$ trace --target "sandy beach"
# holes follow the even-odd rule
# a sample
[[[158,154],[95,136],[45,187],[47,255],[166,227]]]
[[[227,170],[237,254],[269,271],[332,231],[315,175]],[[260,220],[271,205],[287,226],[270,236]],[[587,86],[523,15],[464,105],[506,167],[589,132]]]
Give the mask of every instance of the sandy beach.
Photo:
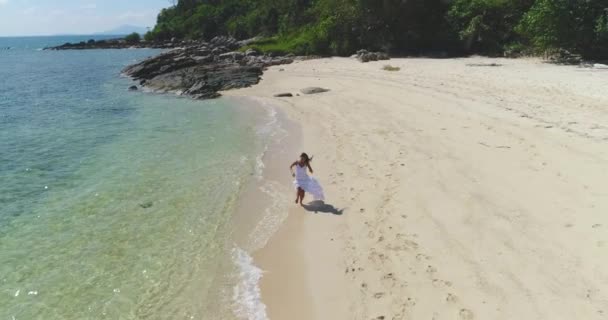
[[[269,319],[387,319],[604,319],[608,313],[608,70],[552,65],[533,59],[514,60],[482,58],[450,59],[398,59],[364,64],[349,58],[327,58],[274,67],[265,72],[262,82],[255,87],[223,93],[232,96],[249,96],[274,105],[302,128],[299,150],[314,155],[315,176],[325,186],[326,206],[305,209],[292,203],[288,217],[269,243],[253,256],[257,265],[266,272],[260,284]],[[304,96],[299,89],[311,86],[327,88],[329,92]],[[293,98],[273,98],[274,93],[293,92]],[[381,70],[384,64],[402,68],[398,71]],[[285,191],[285,197],[292,201],[295,195]],[[481,66],[492,62],[500,66]]]

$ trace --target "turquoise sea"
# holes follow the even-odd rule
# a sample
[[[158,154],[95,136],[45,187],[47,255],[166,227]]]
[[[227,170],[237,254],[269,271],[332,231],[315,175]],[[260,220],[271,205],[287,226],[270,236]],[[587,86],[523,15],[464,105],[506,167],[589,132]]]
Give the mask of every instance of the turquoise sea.
[[[266,130],[259,130],[272,115],[256,107],[247,107],[235,100],[194,101],[172,96],[127,91],[131,81],[119,75],[124,66],[160,52],[156,50],[41,51],[42,47],[89,39],[93,37],[33,37],[29,38],[0,38],[0,319],[228,319],[239,316],[231,313],[234,281],[230,276],[236,267],[232,260],[230,219],[241,188],[255,174],[258,158],[264,147]],[[238,253],[240,261],[248,262],[248,257]]]

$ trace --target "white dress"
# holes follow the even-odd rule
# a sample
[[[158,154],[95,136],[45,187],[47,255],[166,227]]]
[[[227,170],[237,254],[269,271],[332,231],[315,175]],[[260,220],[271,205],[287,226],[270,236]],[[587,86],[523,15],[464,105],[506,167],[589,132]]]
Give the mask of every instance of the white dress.
[[[321,201],[325,201],[323,190],[321,186],[317,180],[307,174],[307,167],[302,167],[298,164],[296,164],[294,185],[296,189],[299,188],[303,189],[305,192],[309,193],[313,196],[314,200]]]

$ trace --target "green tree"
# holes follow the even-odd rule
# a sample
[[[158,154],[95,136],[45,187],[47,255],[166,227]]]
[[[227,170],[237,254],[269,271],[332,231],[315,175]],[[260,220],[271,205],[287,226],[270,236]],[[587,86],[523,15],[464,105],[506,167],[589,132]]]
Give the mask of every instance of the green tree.
[[[447,16],[448,20],[460,39],[466,51],[480,52],[494,54],[499,54],[503,52],[506,46],[517,42],[521,40],[515,29],[524,14],[533,4],[534,0],[456,0],[451,6]]]
[[[138,43],[141,41],[141,37],[140,37],[139,33],[134,32],[128,35],[124,38],[127,43],[134,44]]]
[[[540,51],[556,49],[564,49],[582,54],[589,58],[606,58],[608,54],[608,2],[604,0],[537,0],[534,5],[525,15],[517,29],[520,33],[528,38],[532,46]]]

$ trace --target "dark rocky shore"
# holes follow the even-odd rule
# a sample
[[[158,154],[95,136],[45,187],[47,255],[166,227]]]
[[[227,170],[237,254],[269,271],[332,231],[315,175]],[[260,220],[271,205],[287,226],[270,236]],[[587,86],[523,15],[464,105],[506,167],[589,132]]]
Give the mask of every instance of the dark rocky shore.
[[[187,42],[170,41],[154,42],[144,41],[134,42],[130,42],[122,38],[117,39],[93,40],[93,39],[76,43],[67,43],[57,46],[44,48],[44,50],[80,50],[103,49],[118,49],[141,48],[148,48],[167,49],[176,47],[187,44]]]
[[[264,55],[254,50],[239,50],[255,39],[239,41],[232,38],[219,36],[208,42],[200,41],[192,41],[140,42],[130,43],[123,39],[104,40],[75,43],[68,43],[54,47],[45,48],[45,50],[77,50],[100,49],[153,48],[172,49],[128,67],[121,72],[139,82],[141,86],[163,93],[170,92],[188,96],[197,99],[207,99],[219,97],[219,91],[247,87],[258,83],[265,68],[271,66],[292,63],[296,57],[292,56],[276,56]],[[134,85],[127,88],[132,91],[138,90],[138,86]]]
[[[123,49],[128,48],[161,48],[170,50],[125,68],[122,73],[139,82],[139,85],[161,93],[174,93],[198,99],[209,99],[219,97],[221,91],[252,86],[259,82],[264,70],[270,66],[289,64],[298,59],[308,59],[312,57],[297,57],[292,55],[278,56],[263,54],[252,49],[241,49],[256,39],[238,41],[230,37],[218,36],[208,42],[200,41],[178,41],[174,40],[160,43],[143,42],[129,43],[123,39],[91,41],[72,44],[68,43],[57,47],[46,48],[45,50]],[[362,62],[382,60],[389,59],[386,54],[361,50],[354,56]],[[320,93],[328,90],[321,88],[312,88],[311,92],[302,92],[306,94]],[[132,85],[127,89],[134,91],[140,88],[136,85]],[[293,95],[284,93],[276,96],[288,97]]]
[[[201,42],[182,46],[160,54],[128,67],[123,70],[124,74],[138,81],[143,86],[158,92],[172,92],[198,99],[206,99],[220,97],[219,91],[247,87],[258,83],[265,68],[275,65],[288,64],[292,63],[296,57],[290,56],[282,56],[278,57],[261,54],[255,50],[239,51],[247,42],[239,41],[226,37],[217,37],[208,42]],[[132,87],[131,90],[137,89]]]

